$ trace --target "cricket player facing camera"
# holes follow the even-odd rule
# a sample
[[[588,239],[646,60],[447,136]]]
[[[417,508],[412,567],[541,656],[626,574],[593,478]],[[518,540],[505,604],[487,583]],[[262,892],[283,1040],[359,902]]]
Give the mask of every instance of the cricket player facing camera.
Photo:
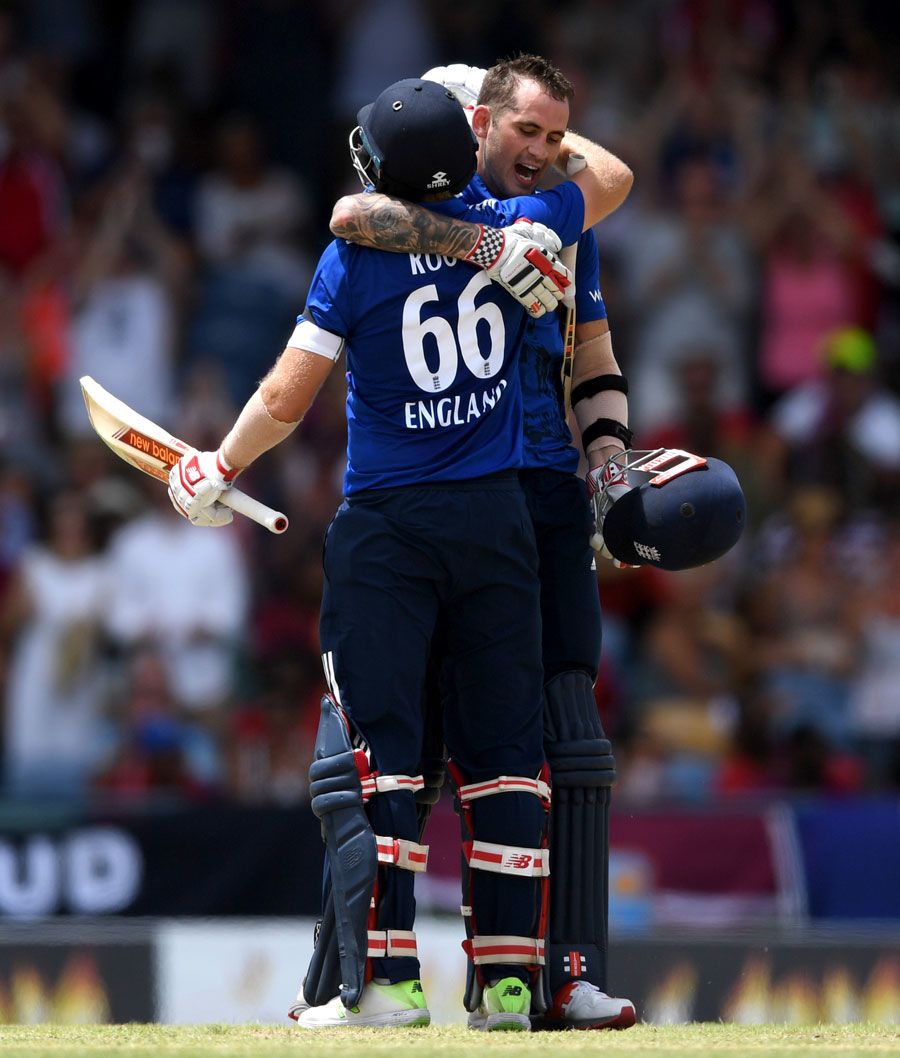
[[[434,631],[440,622],[452,688],[444,709],[444,736],[463,813],[468,953],[473,967],[465,1000],[478,1028],[529,1030],[531,1012],[549,1006],[543,975],[548,871],[547,826],[550,798],[544,751],[538,560],[534,531],[516,471],[523,461],[521,385],[517,366],[528,316],[545,314],[544,298],[557,302],[570,278],[551,252],[574,241],[602,213],[603,177],[591,160],[575,179],[537,197],[470,204],[457,196],[474,174],[477,144],[456,98],[434,82],[413,79],[395,83],[362,111],[350,144],[355,163],[376,190],[427,203],[452,234],[453,254],[383,252],[335,240],[320,258],[304,312],[285,350],[245,406],[217,452],[188,452],[169,474],[170,495],[177,509],[197,525],[225,525],[231,513],[219,500],[241,470],[292,432],[342,351],[346,354],[348,446],[345,498],[326,534],[320,636],[328,683],[310,776],[313,809],[321,820],[327,861],[322,926],[304,985],[303,1027],[421,1025],[431,1020],[421,986],[414,928],[413,876],[427,867],[427,848],[419,842],[416,798],[425,783],[417,771],[423,752],[423,700]]]
[[[561,373],[563,342],[555,313],[528,321],[519,368],[524,408],[524,439],[520,479],[536,535],[540,575],[545,751],[553,787],[550,834],[549,914],[545,950],[546,1010],[534,1009],[533,1027],[598,1029],[629,1027],[636,1018],[631,1002],[606,995],[609,794],[615,775],[611,749],[598,716],[593,691],[601,650],[601,616],[591,540],[592,520],[585,483],[575,475],[579,460],[567,423]],[[573,154],[583,156],[591,170],[591,197],[586,196],[587,227],[613,211],[626,197],[633,180],[629,168],[609,153],[567,129],[573,87],[557,69],[539,56],[521,56],[485,70],[457,64],[424,74],[453,91],[469,116],[479,147],[477,173],[462,195],[463,201],[488,208],[498,200],[532,193],[554,165],[565,171]],[[572,400],[590,470],[598,469],[631,445],[627,426],[627,386],[614,356],[600,287],[598,247],[593,233],[587,229],[578,242],[576,283],[577,321]],[[371,194],[344,198],[335,206],[331,231],[345,238],[383,249],[442,253],[451,250],[450,233],[441,234],[442,219],[411,203]]]

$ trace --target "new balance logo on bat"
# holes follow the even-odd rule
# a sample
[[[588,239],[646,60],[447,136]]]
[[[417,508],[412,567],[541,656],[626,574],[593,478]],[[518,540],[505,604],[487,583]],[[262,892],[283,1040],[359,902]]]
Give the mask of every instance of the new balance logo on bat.
[[[175,466],[186,450],[186,445],[179,450],[175,450],[153,438],[148,437],[133,428],[124,427],[112,436],[121,439],[126,444],[137,451],[151,456],[162,461],[170,466]]]

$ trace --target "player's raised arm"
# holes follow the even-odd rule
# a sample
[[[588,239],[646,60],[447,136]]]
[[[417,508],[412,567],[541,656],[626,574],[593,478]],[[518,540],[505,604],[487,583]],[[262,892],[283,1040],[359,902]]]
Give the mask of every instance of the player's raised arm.
[[[335,205],[329,227],[335,236],[367,247],[394,252],[443,255],[464,260],[483,269],[490,278],[505,289],[536,319],[556,307],[573,277],[556,255],[560,249],[560,239],[542,224],[523,221],[504,229],[463,221],[431,212],[422,206],[382,194],[368,193],[342,197]]]
[[[594,225],[616,210],[627,198],[633,183],[633,173],[627,165],[606,149],[568,128],[560,145],[558,165],[565,172],[570,155],[581,155],[586,161],[586,166],[571,178],[581,189],[585,202],[585,229]]]

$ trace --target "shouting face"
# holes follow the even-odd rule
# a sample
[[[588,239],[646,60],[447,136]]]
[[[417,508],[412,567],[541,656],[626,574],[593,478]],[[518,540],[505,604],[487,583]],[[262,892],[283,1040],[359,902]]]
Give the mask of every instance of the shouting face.
[[[500,199],[533,193],[546,170],[555,162],[569,118],[569,106],[567,101],[554,99],[536,82],[527,78],[520,78],[512,108],[498,110],[483,106],[476,107],[473,116],[473,128],[480,144],[478,171],[490,191]]]

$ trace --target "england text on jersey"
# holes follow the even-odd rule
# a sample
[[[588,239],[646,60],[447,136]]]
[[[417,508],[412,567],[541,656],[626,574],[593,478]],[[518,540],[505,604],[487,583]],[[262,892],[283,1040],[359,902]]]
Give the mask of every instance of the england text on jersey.
[[[480,397],[475,393],[470,393],[466,401],[461,394],[436,400],[407,402],[404,407],[405,423],[406,429],[431,429],[465,425],[479,418],[497,405],[507,385],[507,379],[501,379],[497,385],[481,392]]]

